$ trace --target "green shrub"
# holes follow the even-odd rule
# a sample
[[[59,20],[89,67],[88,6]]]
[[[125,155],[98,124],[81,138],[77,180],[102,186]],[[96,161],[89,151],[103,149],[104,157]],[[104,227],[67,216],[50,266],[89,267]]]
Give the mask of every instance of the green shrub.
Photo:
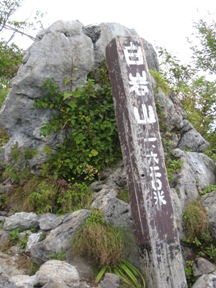
[[[62,214],[73,211],[81,209],[88,208],[92,202],[92,190],[86,183],[83,182],[79,183],[74,183],[68,184],[68,188],[65,192],[63,189],[63,195],[59,189],[59,191],[57,195],[57,200],[56,200],[59,207],[58,212],[58,213]]]
[[[41,214],[39,213],[42,213],[53,212],[53,208],[55,203],[55,199],[57,192],[57,188],[55,184],[54,184],[52,180],[49,181],[48,179],[40,180],[36,178],[34,182],[36,185],[32,187],[31,185],[33,181],[28,182],[28,186],[31,190],[30,194],[27,199],[27,202],[33,212]]]
[[[52,114],[52,119],[41,128],[41,135],[46,136],[53,132],[57,132],[64,130],[66,136],[64,142],[58,146],[56,154],[49,149],[50,159],[46,165],[42,167],[44,173],[49,173],[50,171],[58,177],[66,179],[74,178],[87,181],[93,179],[97,175],[99,170],[102,170],[116,161],[121,157],[120,145],[119,142],[112,98],[110,83],[106,66],[103,65],[90,73],[88,81],[78,88],[71,90],[71,79],[66,79],[65,83],[70,92],[61,92],[56,84],[49,80],[44,84],[44,88],[47,94],[43,99],[36,99],[35,106],[40,109],[50,109]]]

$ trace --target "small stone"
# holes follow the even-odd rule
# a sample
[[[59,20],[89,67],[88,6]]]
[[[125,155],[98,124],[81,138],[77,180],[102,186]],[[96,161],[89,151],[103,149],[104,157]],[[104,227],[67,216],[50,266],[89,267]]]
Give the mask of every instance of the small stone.
[[[99,286],[99,288],[115,288],[119,287],[120,283],[120,280],[118,276],[112,273],[106,273],[103,280],[102,281]]]
[[[193,276],[198,277],[196,276],[200,276],[204,274],[208,274],[216,270],[216,266],[204,258],[200,257],[199,259],[198,257],[192,267],[193,271]]]

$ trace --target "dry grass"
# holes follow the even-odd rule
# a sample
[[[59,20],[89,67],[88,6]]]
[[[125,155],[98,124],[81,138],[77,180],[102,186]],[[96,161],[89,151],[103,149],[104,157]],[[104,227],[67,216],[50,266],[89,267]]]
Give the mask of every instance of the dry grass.
[[[209,224],[208,215],[206,210],[202,204],[197,200],[195,200],[188,204],[184,211],[183,216],[183,220],[185,232],[187,240],[192,242],[196,237],[200,239],[200,236],[205,234],[209,234]]]

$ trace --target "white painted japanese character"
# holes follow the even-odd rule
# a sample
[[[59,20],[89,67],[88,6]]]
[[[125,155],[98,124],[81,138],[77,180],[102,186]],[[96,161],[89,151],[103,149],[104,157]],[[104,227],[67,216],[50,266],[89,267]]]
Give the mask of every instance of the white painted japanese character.
[[[149,90],[147,85],[148,83],[146,76],[146,72],[144,71],[142,71],[142,75],[141,77],[140,73],[136,72],[136,76],[133,76],[132,73],[129,73],[129,85],[131,85],[130,90],[130,92],[135,92],[137,96],[144,96],[149,93]]]
[[[136,46],[131,42],[130,41],[130,46],[125,46],[124,50],[124,54],[126,59],[127,64],[130,65],[139,65],[144,64],[143,58],[142,51],[140,46]]]
[[[163,175],[159,172],[158,173],[159,169],[159,166],[153,166],[151,167],[150,168],[150,176],[152,180],[151,182],[152,184],[152,188],[155,190],[161,190],[162,188],[162,183],[160,179],[157,178],[159,178]]]
[[[142,104],[142,107],[144,119],[141,119],[140,116],[138,109],[139,108],[134,107],[134,115],[136,119],[138,124],[140,124],[155,123],[156,121],[155,114],[152,106],[150,105],[149,104],[147,109],[147,106],[144,104]]]
[[[150,137],[143,140],[146,142],[154,142],[158,139],[154,137]],[[154,145],[151,147],[156,147]]]
[[[148,159],[149,157],[148,162],[151,163],[152,162],[153,163],[157,163],[158,164],[159,163],[159,159],[157,154],[155,152],[154,154],[152,150],[149,155],[148,153],[146,156]]]
[[[159,203],[159,206],[164,205],[168,204],[167,203],[166,199],[165,201],[165,196],[163,191],[156,191],[158,192],[154,192],[155,205],[158,205]]]
[[[160,179],[156,178],[152,178],[151,185],[152,183],[152,188],[155,190],[161,190],[162,188],[162,183]],[[162,175],[159,173],[157,173],[161,175],[160,176]],[[159,175],[155,175],[158,176],[159,178]]]

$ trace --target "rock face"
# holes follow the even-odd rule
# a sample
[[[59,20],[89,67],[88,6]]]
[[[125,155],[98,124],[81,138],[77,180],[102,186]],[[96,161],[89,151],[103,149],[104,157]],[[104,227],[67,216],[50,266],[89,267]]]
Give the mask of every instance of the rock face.
[[[63,251],[69,251],[72,239],[74,234],[83,222],[89,215],[91,211],[85,210],[81,210],[65,215],[64,219],[61,225],[52,230],[51,231],[44,241],[33,244],[31,248],[31,255],[34,262],[39,264],[43,263],[49,259],[50,255],[57,255]]]
[[[56,82],[62,90],[66,89],[63,83],[66,78],[73,78],[73,89],[86,81],[88,73],[104,59],[105,47],[114,37],[118,35],[122,36],[137,35],[136,32],[116,23],[103,23],[98,26],[91,26],[85,27],[78,21],[65,22],[63,21],[57,21],[47,29],[40,32],[32,46],[27,50],[23,60],[23,63],[12,83],[12,89],[0,112],[0,127],[7,131],[11,136],[10,140],[6,147],[3,157],[7,160],[12,146],[17,142],[20,148],[25,147],[39,150],[39,155],[29,162],[30,166],[38,165],[43,162],[46,157],[43,152],[44,145],[48,145],[54,149],[63,139],[65,135],[51,135],[45,138],[40,135],[40,128],[50,117],[50,112],[37,109],[34,106],[35,99],[44,96],[45,91],[42,87],[45,80],[50,79]],[[147,50],[147,56],[149,60],[149,64],[153,69],[158,69],[158,64],[156,56],[152,46],[147,41],[143,40]]]
[[[216,241],[216,190],[212,192],[205,195],[201,197],[201,202],[206,208],[208,213],[209,219],[209,223],[211,227],[212,236],[213,236]]]
[[[24,229],[38,227],[39,223],[38,221],[39,219],[38,215],[31,213],[20,212],[15,214],[10,217],[6,218],[5,222],[4,223],[4,229],[7,230],[11,230],[19,228]]]

